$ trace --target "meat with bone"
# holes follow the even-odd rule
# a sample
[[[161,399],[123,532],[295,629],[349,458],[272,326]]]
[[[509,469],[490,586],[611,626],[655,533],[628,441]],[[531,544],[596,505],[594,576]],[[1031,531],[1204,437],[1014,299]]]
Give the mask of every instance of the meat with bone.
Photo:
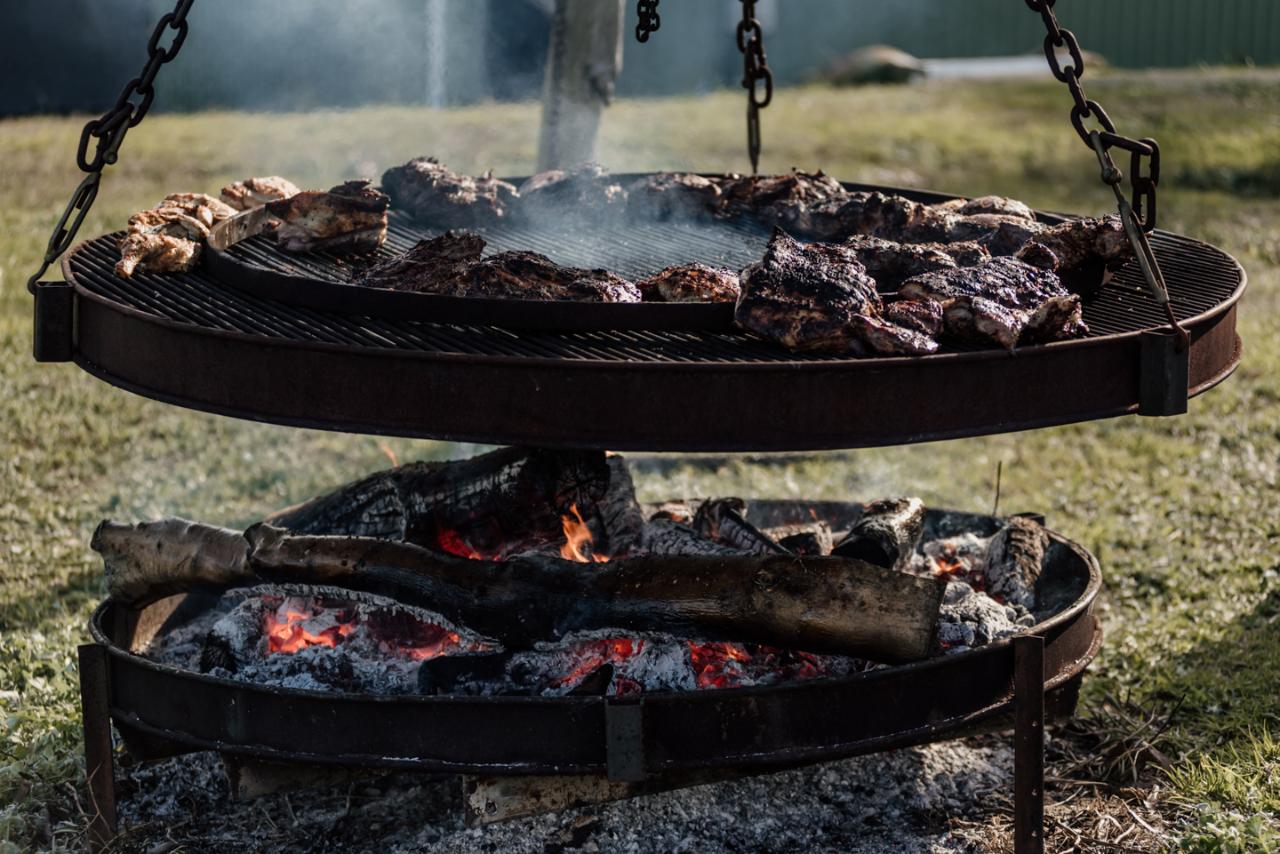
[[[163,206],[139,212],[130,218],[126,233],[119,242],[121,257],[115,268],[116,275],[122,278],[131,278],[135,272],[154,273],[185,272],[193,268],[200,259],[210,229],[206,221],[214,216],[212,210],[206,207],[201,217],[191,215],[193,207]]]
[[[908,299],[937,301],[943,308],[945,334],[954,340],[976,344],[996,344],[1010,350],[1020,343],[1038,343],[1082,336],[1089,330],[1082,320],[1080,298],[1068,292],[1056,275],[1011,258],[997,258],[985,264],[913,277],[902,286],[899,293]]]
[[[742,275],[742,292],[734,315],[739,326],[774,340],[790,349],[848,355],[918,355],[936,352],[938,343],[917,332],[896,325],[880,317],[882,303],[873,280],[852,250],[835,244],[802,244],[779,229],[775,232],[762,261],[748,267]]]
[[[666,268],[653,276],[636,283],[645,301],[674,303],[687,302],[736,302],[741,292],[740,275],[731,271],[698,263],[692,263]]]
[[[640,291],[630,282],[604,270],[589,270],[562,266],[539,254],[525,251],[504,252],[484,260],[485,241],[474,233],[452,231],[438,237],[422,241],[403,256],[382,262],[370,268],[358,282],[362,285],[454,297],[623,303],[641,301]]]
[[[663,172],[647,176],[636,181],[627,188],[628,198],[628,212],[635,218],[646,221],[695,220],[707,217],[718,208],[722,195],[719,183],[696,174]]]
[[[980,263],[990,258],[985,249],[975,243],[942,244],[938,243],[902,243],[868,235],[856,235],[844,241],[842,245],[854,251],[866,270],[883,291],[894,290],[906,279],[916,275]]]
[[[264,206],[270,202],[285,200],[301,192],[300,188],[283,177],[275,176],[249,178],[229,185],[221,190],[220,194],[223,201],[232,208],[238,211],[252,210]]]
[[[593,162],[568,170],[552,170],[532,176],[519,187],[519,211],[521,216],[533,220],[544,218],[592,218],[616,215],[626,210],[628,193],[606,170]]]
[[[1134,257],[1134,251],[1120,218],[1114,215],[1109,217],[1072,220],[1045,228],[1018,250],[1016,257],[1036,266],[1062,273],[1078,269],[1091,262],[1100,262],[1109,270],[1117,270]]]
[[[410,212],[413,216],[437,226],[449,228],[483,227],[507,218],[511,213],[517,197],[515,185],[494,178],[491,172],[475,177],[454,172],[434,158],[417,158],[402,166],[389,169],[382,177],[383,188],[397,208]]]
[[[283,221],[276,233],[279,245],[287,252],[326,251],[345,254],[372,252],[383,245],[387,236],[389,199],[386,195],[370,187],[368,181],[351,181],[333,188],[327,192],[305,191],[284,200],[270,202],[265,206],[268,212]]]

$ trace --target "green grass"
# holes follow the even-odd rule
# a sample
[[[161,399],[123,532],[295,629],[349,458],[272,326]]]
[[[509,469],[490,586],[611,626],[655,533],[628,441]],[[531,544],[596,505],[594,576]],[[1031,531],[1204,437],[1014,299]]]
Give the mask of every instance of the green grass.
[[[1275,735],[1280,729],[1280,256],[1280,88],[1270,72],[1194,72],[1101,78],[1090,89],[1131,136],[1157,135],[1165,146],[1164,225],[1218,243],[1243,260],[1253,284],[1240,317],[1248,361],[1231,381],[1193,404],[1190,416],[1171,420],[1122,420],[977,440],[750,464],[682,465],[666,478],[643,478],[644,496],[722,493],[852,499],[912,491],[937,504],[989,510],[996,463],[1004,462],[1003,509],[1044,511],[1055,527],[1092,548],[1104,562],[1106,647],[1086,683],[1086,711],[1113,695],[1174,717],[1159,746],[1175,763],[1168,780],[1181,807],[1186,848],[1256,850],[1280,832]],[[161,406],[109,388],[69,366],[36,366],[30,361],[29,300],[23,285],[77,176],[71,161],[80,120],[44,118],[0,121],[0,465],[0,849],[77,845],[84,823],[77,798],[79,718],[73,656],[102,588],[87,538],[100,518],[132,519],[172,513],[235,525],[388,462],[379,441],[242,423]],[[1046,208],[1100,213],[1108,206],[1092,157],[1067,128],[1068,96],[1055,86],[1018,82],[986,85],[945,84],[841,91],[813,88],[783,92],[765,117],[765,170],[821,166],[841,178],[916,185],[969,194],[1005,193]],[[153,117],[131,135],[84,233],[117,229],[129,213],[177,190],[211,190],[246,174],[281,173],[305,185],[325,185],[432,152],[461,170],[530,171],[538,116],[533,105],[509,105],[436,112],[381,108],[321,115],[209,114]],[[697,98],[623,102],[608,114],[600,157],[611,169],[743,168],[741,103],[736,92]],[[386,442],[401,460],[441,455],[450,449],[434,442]]]

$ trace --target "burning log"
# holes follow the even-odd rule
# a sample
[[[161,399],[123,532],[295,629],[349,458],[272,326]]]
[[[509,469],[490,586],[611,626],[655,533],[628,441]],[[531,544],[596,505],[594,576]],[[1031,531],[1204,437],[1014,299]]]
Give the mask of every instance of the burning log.
[[[746,520],[746,504],[741,498],[707,500],[699,508],[694,519],[694,527],[696,531],[706,537],[741,553],[757,555],[788,554],[786,550]]]
[[[867,506],[866,512],[841,542],[834,547],[833,555],[857,559],[879,566],[890,568],[903,568],[915,551],[923,531],[924,507],[921,501],[915,498],[879,500]]]
[[[477,562],[455,558],[409,544],[357,538],[295,536],[263,524],[248,530],[252,571],[258,578],[279,583],[327,584],[372,593],[435,612],[516,649],[578,631],[611,628],[635,632],[667,632],[678,636],[750,642],[894,662],[923,658],[930,649],[945,583],[891,571],[857,560],[836,558],[668,556],[617,560],[594,566],[532,553],[499,562]]]
[[[1008,602],[1028,608],[1036,607],[1035,589],[1050,541],[1048,534],[1039,523],[1028,518],[1015,516],[1008,519],[1006,526],[991,539],[987,557],[986,574],[988,592]]]
[[[817,521],[807,524],[800,524],[764,529],[763,533],[791,553],[804,556],[823,556],[832,554],[834,547],[834,538],[830,525],[822,521]]]

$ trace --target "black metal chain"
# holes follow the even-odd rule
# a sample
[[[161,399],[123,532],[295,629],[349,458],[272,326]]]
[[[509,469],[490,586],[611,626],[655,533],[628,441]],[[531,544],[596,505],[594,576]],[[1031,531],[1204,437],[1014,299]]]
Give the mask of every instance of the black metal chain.
[[[755,0],[742,0],[743,17],[737,28],[737,45],[744,58],[744,76],[742,84],[748,91],[747,123],[748,127],[748,151],[753,174],[757,174],[762,146],[760,118],[760,111],[768,107],[773,99],[774,81],[772,72],[768,65],[764,45],[764,35],[762,26],[755,13]]]
[[[659,0],[638,0],[637,8],[638,12],[638,22],[636,30],[636,38],[641,43],[647,43],[651,35],[659,30],[661,26],[661,18],[658,12]]]
[[[129,131],[141,123],[151,108],[155,97],[154,84],[161,67],[176,58],[187,38],[189,27],[187,17],[196,0],[178,0],[174,11],[167,13],[159,20],[148,42],[148,59],[141,73],[124,87],[112,108],[101,117],[87,123],[82,132],[76,156],[77,166],[87,174],[76,190],[53,231],[40,268],[28,281],[28,290],[32,289],[73,243],[99,192],[103,170],[117,162],[120,149]],[[166,48],[162,43],[171,32],[173,37]]]
[[[1085,71],[1085,60],[1078,39],[1072,31],[1061,26],[1054,11],[1057,0],[1025,0],[1026,5],[1041,16],[1046,28],[1044,52],[1053,76],[1068,87],[1074,102],[1070,117],[1072,126],[1081,139],[1095,153],[1102,171],[1102,181],[1114,190],[1123,226],[1133,246],[1145,279],[1155,299],[1163,308],[1182,347],[1189,346],[1189,336],[1177,318],[1170,301],[1166,284],[1148,237],[1157,225],[1157,192],[1160,176],[1160,147],[1153,138],[1136,139],[1120,135],[1115,124],[1101,104],[1089,98],[1081,81]],[[1116,148],[1129,152],[1131,197],[1127,199],[1120,187],[1124,177],[1111,155],[1111,150]],[[1071,65],[1063,65],[1058,52],[1065,49]],[[1090,128],[1085,123],[1092,119],[1098,127]],[[1144,163],[1150,161],[1144,175]]]

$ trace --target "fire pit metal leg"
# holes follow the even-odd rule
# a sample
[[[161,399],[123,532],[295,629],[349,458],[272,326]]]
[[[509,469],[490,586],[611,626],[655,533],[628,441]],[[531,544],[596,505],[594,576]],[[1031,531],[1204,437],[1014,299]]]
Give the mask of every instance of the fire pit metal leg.
[[[1044,668],[1044,639],[1036,636],[1020,636],[1014,642],[1015,664],[1015,819],[1014,830],[1016,854],[1044,854],[1044,735],[1045,713]]]
[[[114,753],[109,706],[108,662],[106,648],[98,644],[85,644],[78,647],[78,655],[83,721],[86,778],[92,815],[89,827],[90,850],[99,851],[107,847],[117,834],[114,767]]]

